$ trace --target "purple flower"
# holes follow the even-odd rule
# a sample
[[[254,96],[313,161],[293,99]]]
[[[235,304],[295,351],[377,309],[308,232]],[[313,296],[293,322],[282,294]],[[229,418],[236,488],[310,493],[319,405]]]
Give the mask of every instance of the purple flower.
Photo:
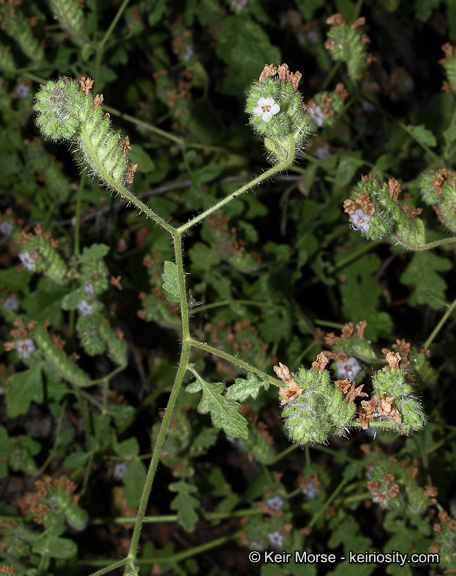
[[[2,221],[0,224],[0,231],[3,235],[8,236],[10,235],[13,229],[13,225],[11,222],[7,221]]]
[[[87,294],[93,294],[94,292],[94,288],[92,284],[88,281],[85,281],[84,288],[84,292]]]
[[[278,495],[275,496],[267,500],[267,504],[271,510],[276,511],[278,511],[282,509],[284,505],[284,500]]]
[[[16,88],[16,94],[18,98],[23,98],[27,96],[30,89],[30,86],[28,86],[20,82],[19,82]]]
[[[307,34],[307,39],[310,44],[314,44],[318,41],[319,37],[319,35],[317,31],[315,30],[310,30]]]
[[[87,303],[87,301],[83,300],[77,305],[77,309],[83,314],[91,315],[93,312],[94,306]]]
[[[327,157],[330,153],[328,146],[322,146],[318,148],[316,152],[316,156],[319,160],[320,159]]]
[[[325,117],[325,113],[321,110],[320,106],[316,106],[316,108],[310,107],[308,109],[308,113],[309,111],[311,121],[319,127],[321,127],[323,124]]]
[[[115,463],[113,475],[115,479],[119,480],[123,479],[126,473],[127,467],[127,463],[125,462],[121,462],[116,464]]]
[[[194,54],[194,50],[192,46],[191,45],[187,45],[185,49],[184,58],[184,60],[188,61]]]
[[[272,545],[277,547],[281,547],[283,543],[283,536],[277,531],[274,532],[269,534],[268,535],[269,539]]]
[[[26,358],[35,351],[35,348],[32,340],[30,339],[24,339],[26,340],[21,340],[16,342],[16,349],[19,355],[23,357],[24,358]]]
[[[247,5],[248,1],[249,0],[232,0],[231,5],[234,8],[240,10]]]
[[[360,230],[365,233],[369,232],[370,227],[369,223],[371,219],[369,215],[368,217],[362,210],[358,209],[353,213],[349,216],[352,221],[352,226],[353,230]]]
[[[17,298],[11,296],[4,299],[3,306],[6,310],[10,311],[14,311],[18,309],[19,305],[17,299]]]
[[[317,490],[312,482],[308,482],[306,486],[301,486],[301,491],[306,498],[310,500],[314,498],[315,498],[316,494],[317,494]]]
[[[30,255],[29,251],[19,254],[19,258],[21,261],[22,265],[30,271],[34,269],[34,261]]]
[[[353,381],[356,377],[356,376],[361,370],[361,368],[357,362],[356,358],[352,357],[347,360],[348,361],[342,362],[337,362],[337,369],[339,377],[342,378],[346,377]]]
[[[265,97],[260,97],[257,103],[257,107],[253,108],[253,114],[256,116],[261,116],[264,122],[269,122],[274,114],[277,114],[280,110],[280,106],[276,103],[272,97],[264,98]]]
[[[255,541],[251,541],[250,546],[258,550],[263,550],[264,548],[264,544],[263,540],[253,540]]]

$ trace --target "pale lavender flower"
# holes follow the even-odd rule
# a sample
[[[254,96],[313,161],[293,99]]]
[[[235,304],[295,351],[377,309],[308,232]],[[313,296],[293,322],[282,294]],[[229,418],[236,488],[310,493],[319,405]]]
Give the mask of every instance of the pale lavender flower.
[[[94,292],[94,288],[92,284],[88,281],[85,281],[84,288],[84,292],[87,294],[93,294]]]
[[[26,268],[31,271],[34,269],[34,265],[35,263],[31,256],[29,252],[28,251],[18,255],[18,256],[21,261],[22,265]]]
[[[249,0],[232,0],[231,5],[234,8],[238,10],[240,10],[247,5],[248,1]]]
[[[320,159],[327,157],[330,153],[328,146],[322,146],[318,148],[316,152],[316,157]]]
[[[352,357],[344,362],[337,362],[337,369],[339,377],[342,378],[346,377],[353,381],[356,377],[356,376],[361,370],[361,366],[357,362],[356,358]]]
[[[281,496],[277,495],[268,499],[266,502],[269,508],[274,511],[278,511],[282,509],[285,503]]]
[[[30,88],[31,87],[26,85],[21,82],[19,82],[16,88],[16,94],[18,98],[24,98],[28,95]]]
[[[280,110],[280,106],[276,103],[272,97],[264,98],[265,97],[260,97],[257,103],[257,107],[253,108],[253,114],[256,116],[261,116],[264,122],[270,122],[273,115],[278,113]]]
[[[87,303],[87,301],[83,300],[77,306],[78,309],[82,314],[87,315],[91,315],[93,312],[94,306]]]
[[[277,531],[274,532],[269,534],[268,535],[269,539],[272,545],[278,548],[282,546],[283,542],[283,536]]]
[[[19,355],[23,357],[24,358],[26,358],[35,351],[35,348],[32,340],[30,339],[24,339],[26,340],[21,340],[16,342],[16,349]]]
[[[7,221],[2,221],[0,224],[0,232],[5,236],[9,236],[11,233],[13,229],[13,225],[11,222]]]
[[[314,499],[317,493],[317,490],[312,482],[308,482],[306,486],[302,486],[301,489],[302,494],[309,500]]]
[[[253,540],[255,541],[251,541],[250,546],[258,550],[263,550],[264,548],[264,544],[263,540]]]
[[[311,30],[307,33],[306,37],[308,41],[310,44],[314,44],[318,41],[319,37],[319,35],[317,31],[315,30]]]
[[[384,492],[380,492],[374,493],[372,500],[373,502],[379,504],[381,508],[385,508],[388,506],[388,502],[390,499],[386,491],[382,491]]]
[[[127,466],[128,466],[126,462],[120,462],[116,464],[115,463],[113,475],[115,479],[119,480],[123,479],[125,475],[127,470]]]
[[[192,46],[191,45],[187,45],[185,49],[184,58],[184,60],[188,61],[194,54],[194,50]]]
[[[4,299],[3,306],[6,310],[10,311],[14,311],[18,309],[19,305],[17,299],[17,298],[11,296]]]
[[[311,121],[319,127],[321,127],[323,124],[325,117],[325,113],[321,110],[320,106],[316,106],[316,108],[310,107],[308,109],[308,113],[309,111]]]
[[[349,216],[352,221],[352,226],[353,230],[360,230],[365,233],[369,232],[370,227],[369,223],[371,219],[370,216],[366,215],[361,209],[357,209],[354,213]]]

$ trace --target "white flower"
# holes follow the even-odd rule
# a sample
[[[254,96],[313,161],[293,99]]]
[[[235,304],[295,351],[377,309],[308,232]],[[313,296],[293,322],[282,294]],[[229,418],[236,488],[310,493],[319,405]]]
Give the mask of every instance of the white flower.
[[[282,546],[283,542],[283,536],[277,531],[268,534],[269,539],[272,545],[278,547],[278,548]]]
[[[30,255],[31,254],[27,251],[18,255],[18,256],[21,261],[22,265],[30,271],[34,269],[34,261]]]
[[[256,116],[261,116],[264,122],[269,122],[274,114],[277,114],[280,110],[280,106],[276,103],[272,97],[265,98],[261,97],[257,103],[257,107],[254,108],[253,113]]]
[[[115,464],[113,475],[115,479],[119,480],[123,479],[126,473],[127,469],[127,463],[125,462],[121,462]]]
[[[30,89],[30,86],[28,86],[20,82],[17,86],[16,89],[16,93],[18,98],[24,98],[27,96]]]
[[[87,301],[83,300],[77,306],[77,308],[81,314],[86,315],[91,315],[93,312],[94,306],[89,304]]]
[[[4,308],[8,310],[9,311],[14,311],[18,309],[19,305],[17,299],[17,298],[11,296],[6,298],[5,299],[3,303]]]
[[[370,225],[369,223],[371,219],[370,216],[366,215],[362,210],[359,209],[349,216],[352,221],[352,226],[353,230],[360,230],[365,233],[369,233]]]
[[[35,348],[32,340],[30,339],[24,339],[26,340],[21,340],[16,342],[16,349],[19,355],[23,357],[24,358],[26,358],[35,351]]]
[[[309,107],[308,112],[309,110],[310,117],[312,122],[316,124],[318,127],[322,127],[325,118],[325,114],[317,104],[316,108]]]
[[[9,236],[11,233],[13,229],[13,225],[11,222],[7,221],[2,221],[0,224],[0,232],[6,236]]]

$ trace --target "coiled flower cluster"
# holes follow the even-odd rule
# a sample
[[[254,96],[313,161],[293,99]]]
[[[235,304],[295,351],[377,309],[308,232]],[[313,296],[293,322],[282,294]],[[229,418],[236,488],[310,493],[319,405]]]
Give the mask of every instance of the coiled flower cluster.
[[[298,90],[298,85],[302,75],[298,70],[295,74],[290,72],[287,63],[277,67],[272,64],[265,66],[259,80],[253,84],[248,94],[245,111],[250,115],[250,123],[256,134],[264,138],[264,143],[273,163],[292,162],[298,152],[302,150],[308,131],[307,109]]]
[[[103,97],[100,93],[93,98],[89,91],[94,83],[91,79],[83,77],[78,81],[62,77],[57,81],[50,81],[41,87],[37,94],[34,109],[38,114],[36,122],[44,137],[57,141],[65,140],[70,142],[74,151],[78,154],[82,166],[87,169],[92,176],[99,178],[104,185],[115,190],[132,182],[137,165],[128,160],[126,154],[131,148],[128,136],[123,140],[118,132],[112,131],[109,114],[103,112],[101,105]]]

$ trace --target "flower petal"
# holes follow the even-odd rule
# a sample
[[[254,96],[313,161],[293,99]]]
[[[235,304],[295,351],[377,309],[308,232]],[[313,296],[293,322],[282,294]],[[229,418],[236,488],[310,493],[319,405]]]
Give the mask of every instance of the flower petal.
[[[271,108],[272,115],[273,114],[277,114],[280,110],[280,106],[276,103],[274,103]]]

